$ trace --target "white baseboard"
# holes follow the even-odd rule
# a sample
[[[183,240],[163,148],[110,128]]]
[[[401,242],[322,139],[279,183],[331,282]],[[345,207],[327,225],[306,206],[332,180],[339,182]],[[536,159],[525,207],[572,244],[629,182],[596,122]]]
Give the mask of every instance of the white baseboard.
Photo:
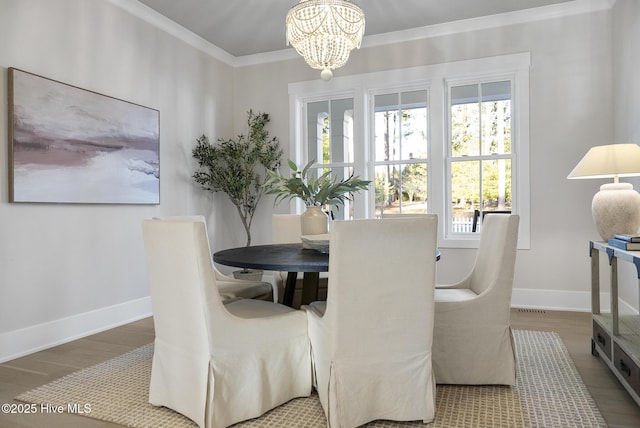
[[[591,292],[577,292],[557,290],[527,289],[522,289],[514,288],[512,294],[512,307],[519,308],[529,308],[553,310],[564,311],[591,312]],[[604,302],[609,300],[600,300]]]
[[[40,324],[0,334],[0,363],[84,337],[147,317],[152,315],[150,296],[115,305]]]
[[[150,296],[95,310],[33,326],[0,334],[0,363],[68,342],[138,320],[152,315]],[[571,291],[528,289],[514,289],[512,295],[512,307],[564,311],[591,312],[591,293],[587,291],[575,292]],[[619,304],[620,313],[638,314],[638,310],[626,302],[621,300]],[[605,313],[609,312],[610,293],[601,293],[601,311]],[[266,282],[272,278],[265,278]]]
[[[561,311],[591,312],[591,291],[585,291],[544,290],[536,289],[521,289],[513,288],[511,307],[519,308],[543,309]],[[600,293],[601,313],[610,313],[610,293]],[[619,300],[619,313],[639,314],[638,310],[623,300]]]

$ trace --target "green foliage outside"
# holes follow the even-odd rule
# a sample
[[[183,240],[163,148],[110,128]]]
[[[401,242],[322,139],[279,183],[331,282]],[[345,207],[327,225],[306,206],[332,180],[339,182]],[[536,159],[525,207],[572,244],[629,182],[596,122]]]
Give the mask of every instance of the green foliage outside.
[[[427,183],[427,169],[426,164],[422,163],[417,164],[410,164],[405,167],[402,172],[402,182],[403,192],[410,203],[417,199],[422,200],[426,199],[426,193],[425,191]]]

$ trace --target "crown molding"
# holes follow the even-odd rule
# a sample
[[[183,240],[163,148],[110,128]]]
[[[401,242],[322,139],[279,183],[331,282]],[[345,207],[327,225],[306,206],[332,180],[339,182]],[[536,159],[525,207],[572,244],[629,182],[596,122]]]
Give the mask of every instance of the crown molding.
[[[238,67],[248,66],[294,59],[301,59],[301,56],[297,53],[293,47],[290,47],[285,49],[274,51],[256,54],[240,56],[235,58],[236,60],[235,65]]]
[[[108,0],[109,2],[131,14],[186,43],[191,46],[230,66],[236,66],[236,57],[185,28],[161,14],[136,0]]]
[[[443,36],[525,23],[559,18],[610,9],[617,0],[575,0],[569,2],[499,14],[438,24],[382,34],[378,34],[364,37],[362,47],[370,47]]]
[[[432,25],[405,30],[367,36],[363,38],[362,47],[366,48],[442,36],[494,28],[505,26],[558,18],[611,9],[617,0],[574,0],[558,4],[494,15]],[[108,0],[113,4],[121,8],[135,16],[232,67],[241,67],[301,58],[293,48],[236,57],[223,50],[136,0]]]

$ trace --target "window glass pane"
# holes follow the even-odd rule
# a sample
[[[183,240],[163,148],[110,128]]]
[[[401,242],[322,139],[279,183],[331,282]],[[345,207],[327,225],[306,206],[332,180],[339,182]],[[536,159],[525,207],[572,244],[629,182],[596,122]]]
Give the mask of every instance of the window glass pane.
[[[385,213],[399,213],[399,202],[400,172],[397,165],[382,165],[375,168],[374,186],[375,194],[375,204],[376,216],[379,217]]]
[[[309,160],[315,160],[315,162],[324,163],[323,160],[329,156],[329,101],[320,101],[318,102],[312,102],[307,104],[307,142],[308,156]]]
[[[374,186],[376,206],[376,216],[380,217],[385,214],[410,213],[427,213],[427,163],[418,163],[416,164],[405,164],[377,166],[375,169],[375,175]]]
[[[511,159],[496,159],[498,160],[483,161],[482,164],[482,211],[505,210],[511,210],[512,200]]]
[[[455,86],[451,88],[451,105],[469,104],[478,103],[479,99],[479,89],[478,84],[470,84],[472,85]]]
[[[468,217],[470,212],[472,214],[475,209],[479,209],[480,203],[480,161],[457,161],[451,163],[451,199],[453,218],[462,217]]]
[[[353,158],[353,99],[348,99],[332,100],[330,104],[331,115],[330,116],[330,158],[322,163],[350,162]]]
[[[489,211],[511,211],[512,189],[511,159],[497,159],[496,160],[474,161],[456,161],[451,163],[452,173],[451,199],[452,205],[452,231],[456,233],[472,232],[474,211],[477,211],[476,215],[482,218],[482,212]],[[478,227],[475,231],[480,232]]]
[[[375,161],[399,160],[400,156],[400,116],[398,108],[399,100],[399,94],[387,94],[385,95],[376,95],[374,100],[375,108],[374,124],[375,134]]]
[[[498,82],[490,82],[481,84],[482,101],[485,102],[491,101],[510,100],[511,96],[510,81],[500,81]]]
[[[375,138],[375,161],[383,161],[409,159],[427,159],[427,90],[391,94],[377,95],[374,98],[375,114],[374,118]]]
[[[511,97],[509,81],[501,81],[470,85],[456,86],[451,88],[451,152],[453,157],[486,155],[511,153]]]
[[[423,163],[402,165],[402,190],[401,213],[427,213],[427,165]]]
[[[374,104],[376,112],[380,112],[390,110],[397,110],[399,103],[399,95],[400,94],[396,93],[389,94],[377,95],[374,98]]]
[[[451,154],[453,157],[470,156],[476,156],[480,154],[480,116],[479,93],[479,86],[475,84],[471,85],[457,86],[451,88],[451,105],[450,109],[451,115],[450,119],[451,123]]]
[[[321,164],[326,164],[338,162],[352,162],[354,149],[353,134],[353,98],[336,100],[312,102],[307,103],[307,146],[309,159]]]
[[[482,115],[481,119],[482,139],[482,155],[501,154],[506,154],[511,153],[511,106],[509,88],[510,82],[502,82],[486,83],[481,85],[482,99],[481,107]]]
[[[425,90],[416,91],[404,92],[400,94],[401,100],[401,107],[404,111],[404,109],[421,109],[426,107],[426,101],[427,91]]]
[[[426,159],[428,151],[427,142],[427,91],[414,91],[412,92],[405,92],[400,94],[401,100],[401,112],[402,134],[401,159]]]

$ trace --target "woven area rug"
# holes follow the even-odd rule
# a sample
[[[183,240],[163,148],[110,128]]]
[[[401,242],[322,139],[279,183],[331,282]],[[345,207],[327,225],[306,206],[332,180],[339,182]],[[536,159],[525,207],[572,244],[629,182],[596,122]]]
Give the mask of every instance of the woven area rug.
[[[517,355],[518,378],[516,387],[490,386],[437,386],[436,419],[430,424],[375,421],[365,426],[369,427],[444,427],[448,428],[493,427],[603,427],[607,426],[580,377],[560,337],[555,333],[514,330]],[[89,403],[92,411],[86,416],[131,427],[195,427],[193,422],[179,414],[163,407],[157,408],[147,403],[153,346],[149,344],[101,364],[79,371],[20,395],[15,399],[34,404],[48,403],[65,406],[69,403]],[[316,394],[310,397],[295,399],[271,411],[259,418],[234,425],[239,428],[326,427],[326,420]]]

